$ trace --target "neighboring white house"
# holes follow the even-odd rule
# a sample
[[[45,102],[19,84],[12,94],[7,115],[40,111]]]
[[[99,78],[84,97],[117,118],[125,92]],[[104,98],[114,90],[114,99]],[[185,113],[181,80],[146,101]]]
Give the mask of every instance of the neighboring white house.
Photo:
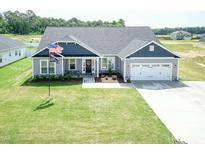
[[[192,38],[192,37],[191,33],[184,31],[176,31],[172,33],[171,32],[170,36],[172,40],[191,40]]]
[[[200,41],[205,41],[205,34],[200,34]]]
[[[19,42],[16,41],[9,38],[5,37],[1,35],[0,36],[0,67],[4,66],[20,59],[24,58],[26,54],[25,45],[23,43]]]

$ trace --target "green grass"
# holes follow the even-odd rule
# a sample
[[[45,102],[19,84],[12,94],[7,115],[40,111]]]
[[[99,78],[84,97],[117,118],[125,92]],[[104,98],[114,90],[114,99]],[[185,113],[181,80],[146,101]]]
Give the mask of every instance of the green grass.
[[[205,79],[205,67],[199,65],[199,63],[203,65],[205,65],[205,42],[201,42],[196,40],[183,41],[183,40],[178,41],[174,40],[161,40],[161,41],[164,45],[166,47],[171,50],[176,52],[177,54],[181,56],[180,63],[180,79],[183,80],[190,80],[197,81],[201,80],[204,81]]]
[[[18,40],[16,41],[31,43],[31,42],[34,43],[39,43],[41,39],[42,35],[23,35],[9,34],[3,34],[6,36],[13,39]]]
[[[191,58],[181,59],[180,62],[180,79],[183,80],[200,81],[205,81],[205,67],[200,66],[198,63],[205,65],[205,57],[194,57],[196,58]]]
[[[161,40],[161,41],[164,45],[164,46],[173,51],[178,52],[205,52],[205,42],[194,41],[190,40],[185,41],[183,40],[177,40],[179,41],[173,40]]]
[[[175,139],[149,107],[135,89],[82,89],[81,84],[65,82],[56,82],[52,84],[51,92],[53,99],[49,102],[45,103],[47,96],[48,88],[46,83],[31,83],[27,82],[31,74],[31,59],[25,59],[0,69],[0,143],[174,143]]]

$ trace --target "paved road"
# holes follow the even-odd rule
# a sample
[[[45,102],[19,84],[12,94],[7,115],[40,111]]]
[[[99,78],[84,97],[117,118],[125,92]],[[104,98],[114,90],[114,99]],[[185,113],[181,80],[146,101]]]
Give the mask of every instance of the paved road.
[[[185,82],[138,82],[134,84],[137,89],[146,101],[155,112],[161,120],[163,122],[176,138],[184,141],[188,143],[205,143],[205,82],[201,81],[189,81]]]

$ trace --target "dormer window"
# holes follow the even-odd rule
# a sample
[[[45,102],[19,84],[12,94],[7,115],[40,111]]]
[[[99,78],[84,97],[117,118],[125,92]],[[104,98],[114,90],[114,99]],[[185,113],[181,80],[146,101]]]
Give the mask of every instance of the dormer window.
[[[149,45],[149,51],[153,52],[154,50],[154,45]]]

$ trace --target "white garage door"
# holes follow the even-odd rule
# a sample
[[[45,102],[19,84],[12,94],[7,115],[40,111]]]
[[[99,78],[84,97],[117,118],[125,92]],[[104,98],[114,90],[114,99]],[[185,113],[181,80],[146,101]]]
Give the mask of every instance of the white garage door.
[[[132,63],[131,66],[131,80],[171,80],[172,68],[172,64],[170,63],[138,63]]]

